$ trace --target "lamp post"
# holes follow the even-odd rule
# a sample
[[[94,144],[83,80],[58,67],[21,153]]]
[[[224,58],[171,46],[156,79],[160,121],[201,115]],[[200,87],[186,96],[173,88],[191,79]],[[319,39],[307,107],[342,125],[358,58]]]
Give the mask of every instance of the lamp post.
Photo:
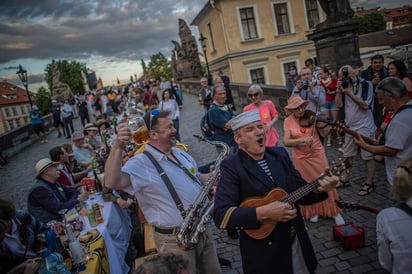
[[[208,76],[207,77],[208,81],[208,85],[211,86],[213,85],[212,80],[211,74],[210,72],[209,65],[206,52],[206,45],[205,41],[207,38],[202,35],[204,34],[200,33],[200,38],[198,40],[200,41],[204,55],[206,66]]]
[[[19,78],[23,84],[26,90],[27,95],[29,100],[30,106],[31,108],[33,105],[31,99],[31,97],[28,88],[28,84],[27,71],[23,69],[21,65],[19,63],[19,71],[16,72],[16,73],[19,77]]]

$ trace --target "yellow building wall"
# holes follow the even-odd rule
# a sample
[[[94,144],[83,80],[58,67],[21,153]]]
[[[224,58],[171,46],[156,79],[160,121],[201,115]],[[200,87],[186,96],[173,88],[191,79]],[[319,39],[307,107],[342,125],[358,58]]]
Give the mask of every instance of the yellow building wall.
[[[249,70],[257,65],[262,65],[265,69],[265,79],[267,85],[285,85],[283,68],[282,64],[294,60],[297,64],[298,70],[304,66],[304,62],[307,58],[316,56],[313,42],[307,40],[306,36],[311,32],[307,26],[304,4],[304,0],[271,1],[263,0],[256,1],[240,0],[231,1],[224,0],[216,2],[216,8],[209,7],[197,24],[200,32],[210,40],[208,23],[211,27],[215,47],[213,51],[208,41],[206,51],[212,75],[215,77],[218,70],[223,70],[230,77],[232,82],[245,83],[250,83]],[[258,39],[243,41],[242,36],[241,24],[238,9],[253,6],[258,35]],[[277,35],[274,12],[273,3],[287,3],[291,34]],[[320,20],[324,20],[324,15],[320,14]],[[319,5],[318,9],[321,14],[321,9]]]

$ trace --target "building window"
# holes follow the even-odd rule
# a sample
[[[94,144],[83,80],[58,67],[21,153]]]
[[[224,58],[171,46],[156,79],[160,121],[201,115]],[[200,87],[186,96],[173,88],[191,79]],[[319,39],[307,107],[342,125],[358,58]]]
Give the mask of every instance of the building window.
[[[27,124],[28,124],[28,118],[27,117],[23,117],[24,123]]]
[[[287,4],[285,3],[282,3],[278,4],[274,4],[274,10],[276,21],[277,29],[278,35],[291,33],[290,28],[289,20],[288,17],[288,13]]]
[[[25,110],[24,106],[19,107],[21,108],[21,112],[22,114],[26,114],[26,108]]]
[[[210,39],[209,41],[210,47],[212,52],[216,50],[215,49],[214,38],[212,30],[211,25],[209,22],[207,25]]]
[[[14,116],[18,116],[17,109],[14,107],[12,107],[12,111]]]
[[[306,9],[308,24],[309,29],[314,29],[319,22],[319,14],[318,9],[317,0],[305,0]]]
[[[20,119],[16,119],[15,121],[16,125],[17,128],[21,126],[20,121]]]
[[[255,68],[257,69],[252,69],[250,70],[250,74],[251,80],[253,84],[265,84],[264,68]]]
[[[7,108],[5,108],[5,113],[6,117],[11,117],[10,110]]]
[[[29,105],[27,105],[26,108],[27,109],[27,113],[30,113],[31,109]]]
[[[12,130],[15,128],[14,125],[13,121],[12,120],[8,120],[9,129]]]
[[[240,16],[243,35],[244,40],[256,39],[258,36],[254,11],[253,7],[250,7],[246,8],[240,8],[239,11]]]

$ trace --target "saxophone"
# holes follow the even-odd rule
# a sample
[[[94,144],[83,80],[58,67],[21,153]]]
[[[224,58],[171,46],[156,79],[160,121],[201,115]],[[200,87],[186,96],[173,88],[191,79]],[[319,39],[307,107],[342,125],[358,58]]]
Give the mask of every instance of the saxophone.
[[[203,141],[222,148],[224,149],[218,156],[215,163],[215,169],[213,170],[198,196],[193,204],[191,204],[185,212],[185,216],[183,222],[180,227],[176,229],[175,233],[177,242],[180,248],[187,250],[194,248],[198,242],[200,236],[206,229],[208,223],[211,221],[214,201],[208,201],[208,196],[218,178],[219,180],[220,172],[219,167],[222,161],[228,156],[230,151],[229,147],[226,143],[217,141],[210,141],[202,137],[203,136],[194,135],[199,141]]]

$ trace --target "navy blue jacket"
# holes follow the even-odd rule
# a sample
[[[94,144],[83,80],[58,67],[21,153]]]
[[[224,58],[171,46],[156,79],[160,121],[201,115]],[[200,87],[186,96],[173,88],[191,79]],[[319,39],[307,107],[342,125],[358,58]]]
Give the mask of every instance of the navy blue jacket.
[[[222,229],[240,229],[240,248],[244,273],[280,273],[284,274],[293,273],[291,251],[292,240],[290,236],[291,222],[294,225],[303,253],[308,270],[313,274],[317,265],[316,257],[297,204],[295,203],[297,210],[297,217],[289,222],[278,222],[269,237],[260,240],[252,239],[242,229],[255,229],[260,227],[260,223],[256,217],[256,209],[252,207],[238,207],[246,198],[256,196],[264,196],[275,187],[279,187],[289,193],[307,184],[294,167],[285,149],[280,147],[266,148],[265,157],[275,182],[274,183],[253,158],[240,149],[236,154],[221,163],[221,175],[215,196],[214,213],[214,219],[216,226]],[[327,199],[327,193],[316,194],[312,192],[305,197],[301,198],[298,202],[305,205],[312,204]]]

